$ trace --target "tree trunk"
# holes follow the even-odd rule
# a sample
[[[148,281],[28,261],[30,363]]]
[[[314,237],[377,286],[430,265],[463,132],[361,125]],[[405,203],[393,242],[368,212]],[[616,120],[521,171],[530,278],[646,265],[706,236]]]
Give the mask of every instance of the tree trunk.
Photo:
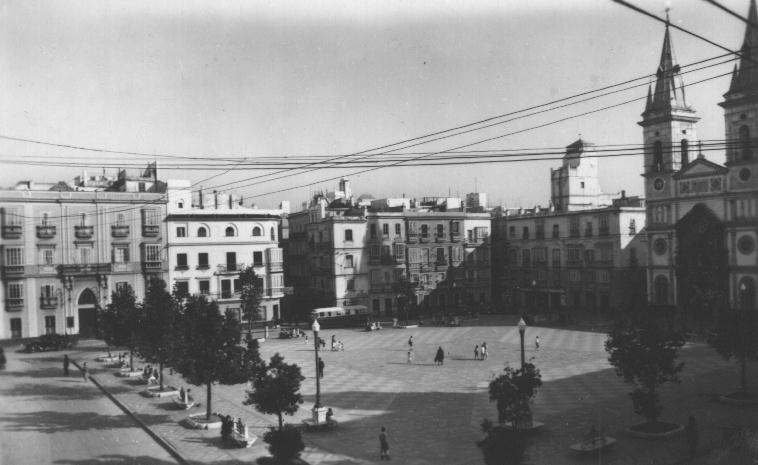
[[[130,371],[134,371],[133,358],[133,351],[130,349],[129,355],[130,359],[129,365],[130,363]]]
[[[164,380],[163,375],[164,363],[162,359],[160,359],[159,362],[159,389],[161,393],[164,389]]]
[[[212,381],[208,381],[207,384],[206,415],[206,420],[210,421],[211,415],[211,395]]]
[[[280,412],[278,412],[278,414],[279,430],[282,431],[283,429],[283,420],[282,413]]]

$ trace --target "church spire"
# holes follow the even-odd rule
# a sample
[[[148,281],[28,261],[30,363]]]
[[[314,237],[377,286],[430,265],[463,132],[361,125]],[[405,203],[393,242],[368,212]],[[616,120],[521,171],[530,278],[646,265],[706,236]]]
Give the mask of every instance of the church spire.
[[[739,66],[733,74],[729,89],[724,97],[728,99],[732,94],[758,92],[758,11],[755,0],[751,0],[748,16],[748,24],[745,32],[742,46],[740,52],[740,57]]]
[[[644,117],[652,113],[666,113],[677,110],[692,111],[685,101],[684,85],[680,74],[680,67],[675,61],[669,27],[668,10],[667,13],[667,18],[661,54],[658,68],[656,72],[656,80],[653,93],[648,95],[645,111],[642,116]]]

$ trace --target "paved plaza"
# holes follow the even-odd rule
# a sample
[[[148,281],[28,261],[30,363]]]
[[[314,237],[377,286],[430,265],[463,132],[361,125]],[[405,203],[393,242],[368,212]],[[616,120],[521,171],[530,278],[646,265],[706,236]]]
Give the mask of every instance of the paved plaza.
[[[496,419],[495,405],[488,401],[487,383],[507,365],[516,366],[520,363],[519,334],[514,326],[465,326],[453,328],[428,327],[361,332],[354,330],[322,330],[321,335],[328,342],[333,334],[345,344],[345,352],[321,351],[326,371],[321,383],[322,404],[333,409],[340,426],[334,431],[303,433],[307,447],[302,459],[312,464],[363,464],[379,462],[378,436],[381,425],[387,427],[393,462],[407,464],[483,464],[481,453],[474,443],[483,437],[480,427],[483,418]],[[567,448],[594,424],[619,441],[610,451],[588,463],[625,464],[660,464],[689,463],[683,459],[686,447],[683,434],[661,442],[632,438],[623,429],[642,420],[633,413],[628,393],[632,388],[620,381],[608,363],[604,348],[605,334],[557,329],[529,327],[526,338],[527,357],[541,370],[544,383],[534,401],[534,417],[546,426],[534,435],[528,458],[531,464],[587,464],[587,458],[577,457]],[[664,421],[683,423],[693,414],[700,424],[702,456],[691,463],[707,463],[706,452],[720,443],[723,428],[744,425],[758,425],[758,411],[725,406],[714,401],[716,394],[735,391],[739,379],[736,364],[724,361],[704,344],[687,344],[680,357],[686,364],[680,384],[663,387]],[[116,377],[93,359],[105,349],[98,341],[87,341],[71,354],[76,361],[90,361],[93,377],[189,463],[248,463],[268,453],[261,439],[251,449],[231,449],[221,446],[218,432],[190,430],[179,424],[187,412],[174,410],[170,401],[142,397],[135,382]],[[301,389],[305,402],[295,417],[285,417],[288,422],[297,424],[308,417],[315,398],[314,355],[311,335],[307,344],[303,339],[270,339],[262,344],[262,354],[266,359],[277,352],[301,367],[306,378]],[[277,420],[242,404],[247,386],[214,386],[213,411],[241,417],[259,437]],[[55,371],[27,374],[44,385],[61,385],[54,398],[77,395]],[[24,429],[18,413],[4,408],[0,422],[4,431]],[[89,433],[103,437],[113,429],[109,423],[96,419]],[[474,346],[486,341],[490,353],[487,361],[474,360]],[[3,442],[3,459],[19,454],[18,445]],[[436,366],[432,358],[440,345],[446,353],[444,366]],[[750,384],[758,385],[758,371],[753,363],[749,368]],[[414,360],[407,364],[408,339],[413,334]],[[28,364],[33,355],[13,353],[8,357]],[[2,390],[3,405],[16,394],[17,389]],[[14,379],[18,365],[11,365],[1,377]],[[205,399],[205,386],[192,387],[195,397]],[[178,375],[167,375],[171,385],[182,385]],[[63,354],[47,353],[45,359],[60,360]],[[60,422],[59,416],[51,414],[46,423]],[[534,337],[540,335],[541,349],[534,348]],[[98,463],[83,461],[54,461],[50,463]],[[31,380],[20,390],[34,390]],[[56,428],[45,428],[40,434],[52,434]],[[96,393],[95,386],[76,386]],[[169,456],[156,463],[172,463]],[[81,422],[93,421],[83,415]],[[135,452],[135,456],[154,455]]]

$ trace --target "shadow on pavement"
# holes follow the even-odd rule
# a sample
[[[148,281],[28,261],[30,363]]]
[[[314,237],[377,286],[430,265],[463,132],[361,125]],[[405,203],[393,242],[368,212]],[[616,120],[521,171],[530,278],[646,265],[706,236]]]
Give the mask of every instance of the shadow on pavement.
[[[0,422],[7,425],[6,429],[18,431],[35,431],[48,434],[63,432],[97,430],[123,428],[133,428],[135,425],[131,418],[123,415],[102,415],[92,412],[71,413],[48,410],[13,414],[0,417]],[[163,415],[151,415],[141,414],[140,419],[149,424],[156,424],[171,421],[170,417]]]
[[[149,456],[139,455],[132,456],[124,455],[110,454],[86,459],[78,459],[70,460],[64,459],[53,462],[54,464],[69,465],[113,465],[117,464],[122,465],[176,465],[177,462],[158,459]]]
[[[80,377],[70,379],[61,379],[61,382],[66,384],[55,385],[34,383],[26,383],[16,384],[11,388],[0,391],[0,397],[20,396],[27,397],[41,396],[48,400],[90,400],[102,398],[102,392],[91,389],[84,389],[92,384],[85,385]],[[131,390],[125,387],[113,387],[108,390],[113,394],[117,394],[129,391]]]

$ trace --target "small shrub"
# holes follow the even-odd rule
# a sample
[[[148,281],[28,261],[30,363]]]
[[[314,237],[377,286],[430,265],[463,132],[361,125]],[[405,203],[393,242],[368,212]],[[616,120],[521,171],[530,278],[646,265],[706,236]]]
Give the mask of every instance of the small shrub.
[[[290,424],[284,426],[281,430],[272,427],[269,431],[264,434],[264,440],[269,446],[269,451],[276,460],[284,463],[298,457],[305,447],[304,443],[301,436],[300,431]]]

